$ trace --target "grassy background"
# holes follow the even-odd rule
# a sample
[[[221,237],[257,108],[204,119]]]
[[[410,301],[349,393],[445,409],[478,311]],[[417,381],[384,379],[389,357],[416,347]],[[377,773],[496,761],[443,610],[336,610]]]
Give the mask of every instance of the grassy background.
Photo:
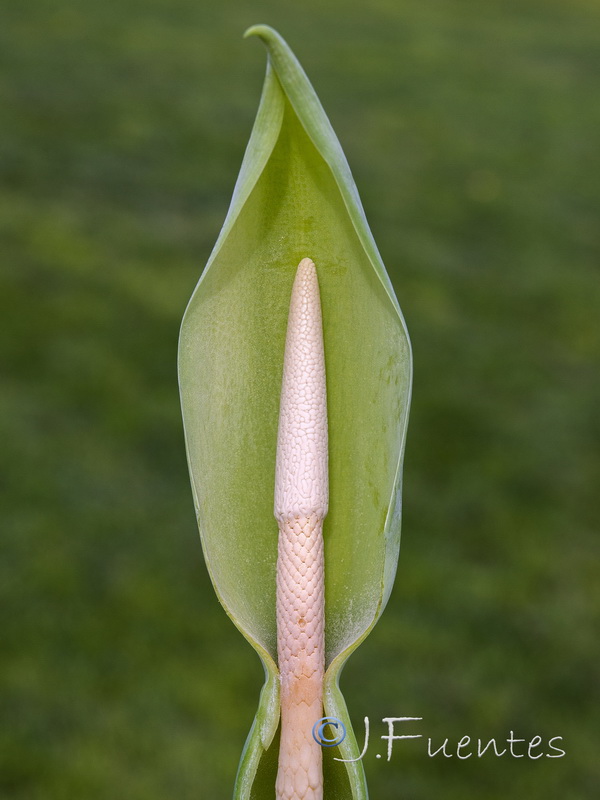
[[[202,564],[185,461],[174,369],[180,316],[221,226],[257,105],[265,56],[257,41],[243,42],[240,34],[250,23],[268,22],[281,30],[306,66],[350,160],[374,232],[405,312],[415,350],[416,377],[406,465],[404,539],[396,587],[380,625],[347,665],[343,685],[360,736],[363,715],[371,718],[372,740],[366,763],[371,795],[379,800],[590,799],[598,796],[599,541],[595,516],[599,469],[599,88],[600,11],[593,0],[425,0],[374,0],[366,11],[337,0],[208,2],[204,0],[6,1],[0,11],[0,224],[1,228],[0,557],[0,797],[18,800],[228,798],[263,678],[259,662],[220,609]],[[461,737],[564,736],[563,759],[428,758],[423,740],[397,744],[391,763],[376,759],[383,716],[423,716],[413,731],[456,743]]]

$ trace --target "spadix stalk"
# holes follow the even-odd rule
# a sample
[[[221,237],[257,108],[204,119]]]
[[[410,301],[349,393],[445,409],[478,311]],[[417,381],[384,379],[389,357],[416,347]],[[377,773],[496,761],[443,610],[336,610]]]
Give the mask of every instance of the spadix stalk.
[[[323,797],[322,756],[321,746],[312,738],[312,727],[323,715],[324,635],[324,567],[322,527],[328,508],[328,439],[326,383],[321,307],[316,267],[308,257],[299,263],[291,295],[285,350],[277,447],[274,512],[279,526],[277,573],[277,639],[281,689],[281,736],[276,792],[277,800],[319,800]]]

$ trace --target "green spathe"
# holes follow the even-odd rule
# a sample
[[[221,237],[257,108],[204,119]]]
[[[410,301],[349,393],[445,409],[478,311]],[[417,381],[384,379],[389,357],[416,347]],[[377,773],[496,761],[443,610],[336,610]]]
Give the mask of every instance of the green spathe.
[[[236,781],[234,800],[273,800],[278,747],[279,697],[276,658],[275,577],[278,530],[273,514],[274,476],[279,402],[288,307],[296,267],[303,257],[311,257],[317,266],[322,302],[328,394],[330,486],[329,514],[325,522],[326,658],[324,714],[342,719],[349,732],[343,744],[324,752],[325,800],[355,800],[368,796],[361,762],[343,764],[332,759],[357,757],[358,751],[338,681],[345,660],[372,628],[386,603],[394,579],[400,539],[401,471],[411,387],[411,350],[401,311],[370,231],[344,153],[305,74],[283,39],[270,27],[256,25],[245,34],[259,36],[268,47],[269,58],[261,102],[225,223],[183,318],[179,347],[179,375],[186,444],[197,516],[206,561],[216,592],[228,615],[260,655],[267,675],[256,717],[244,749]]]

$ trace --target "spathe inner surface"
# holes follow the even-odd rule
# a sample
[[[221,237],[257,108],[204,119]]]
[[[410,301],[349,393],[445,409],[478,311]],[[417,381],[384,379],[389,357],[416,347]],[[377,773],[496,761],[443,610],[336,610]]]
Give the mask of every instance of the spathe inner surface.
[[[319,266],[328,382],[330,475],[330,509],[325,525],[327,663],[369,627],[380,603],[385,558],[396,545],[394,537],[385,538],[384,531],[401,445],[403,388],[408,383],[408,347],[396,313],[359,242],[329,168],[316,151],[291,109],[287,106],[279,139],[266,167],[191,304],[182,341],[181,365],[189,377],[183,390],[190,459],[207,562],[220,597],[241,628],[275,657],[275,574],[277,530],[272,511],[279,395],[288,303],[296,266],[308,252]]]

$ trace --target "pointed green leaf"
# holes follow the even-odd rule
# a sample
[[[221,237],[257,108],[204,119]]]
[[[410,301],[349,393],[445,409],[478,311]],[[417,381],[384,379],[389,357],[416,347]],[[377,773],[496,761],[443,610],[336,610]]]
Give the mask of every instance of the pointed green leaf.
[[[278,759],[279,687],[276,660],[275,576],[278,530],[273,514],[274,475],[279,401],[288,306],[295,268],[306,255],[317,264],[322,299],[329,414],[330,511],[324,526],[325,550],[326,643],[325,714],[343,719],[349,732],[343,744],[325,753],[325,800],[355,800],[368,797],[361,762],[345,764],[333,758],[355,758],[359,752],[337,681],[345,660],[373,627],[387,601],[394,577],[400,540],[401,472],[411,386],[411,350],[401,311],[366,220],[345,156],[317,97],[299,63],[281,37],[268,26],[253,27],[246,34],[259,36],[268,47],[268,65],[260,106],[225,223],[185,313],[180,336],[179,375],[186,443],[196,512],[206,561],[216,592],[228,615],[260,655],[267,674],[255,720],[244,748],[235,787],[235,800],[272,800]]]

